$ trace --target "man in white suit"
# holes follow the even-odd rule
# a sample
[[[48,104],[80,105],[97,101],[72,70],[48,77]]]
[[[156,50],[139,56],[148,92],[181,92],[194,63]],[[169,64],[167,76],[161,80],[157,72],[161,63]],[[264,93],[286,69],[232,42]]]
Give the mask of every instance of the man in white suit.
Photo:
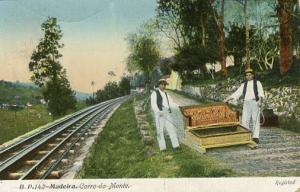
[[[153,91],[151,95],[151,106],[155,116],[155,119],[157,131],[157,138],[159,146],[159,147],[161,151],[166,150],[166,144],[164,135],[164,131],[167,131],[174,149],[178,149],[179,147],[179,143],[176,131],[176,129],[172,121],[171,117],[171,113],[172,113],[170,105],[172,106],[174,103],[171,97],[165,92],[165,88],[168,82],[164,79],[160,79],[159,82],[159,88]]]
[[[259,143],[260,121],[260,109],[262,105],[264,96],[264,93],[263,88],[261,82],[255,79],[254,77],[254,73],[252,69],[247,69],[245,72],[246,77],[246,81],[244,81],[236,91],[230,96],[224,100],[226,102],[239,99],[242,96],[244,102],[243,103],[242,124],[244,127],[252,131],[252,137],[254,142]],[[252,124],[252,129],[250,128],[250,124]]]

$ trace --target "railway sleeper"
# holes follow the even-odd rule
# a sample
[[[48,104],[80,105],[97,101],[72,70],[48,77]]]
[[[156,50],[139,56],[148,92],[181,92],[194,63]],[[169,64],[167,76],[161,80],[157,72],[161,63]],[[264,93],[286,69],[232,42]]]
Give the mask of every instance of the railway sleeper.
[[[62,159],[60,162],[65,165],[69,163],[69,160],[67,159]],[[56,162],[58,160],[54,159],[51,159],[49,163],[51,164]]]
[[[12,172],[8,174],[8,179],[15,180],[16,180],[22,177],[25,173],[23,172]],[[61,177],[62,175],[62,171],[52,171],[48,177],[53,178],[57,178],[57,179]],[[38,178],[39,178],[46,172],[42,171],[38,171],[40,172],[37,172],[35,176]]]
[[[38,153],[37,151],[38,155],[44,155],[49,153],[51,151],[38,151]]]
[[[36,164],[40,161],[36,160],[27,160],[23,163],[26,165],[31,165],[31,166]],[[68,163],[68,159],[63,159],[60,161],[64,164],[67,164]],[[49,161],[51,162],[49,163],[52,163],[57,162],[55,161],[57,160],[53,159]]]
[[[48,143],[48,147],[54,147],[58,145],[54,143],[50,143],[49,145]]]
[[[74,154],[76,152],[73,150],[69,150],[68,153],[70,154]],[[65,152],[65,150],[59,150],[59,154],[60,152],[61,154]]]
[[[38,164],[38,160],[27,160],[23,163],[26,165],[35,165],[37,162]]]
[[[82,144],[78,142],[76,143],[75,144],[76,147],[80,147],[81,145]]]
[[[10,172],[12,173],[8,173],[8,179],[16,180],[23,176],[24,174],[24,172]]]

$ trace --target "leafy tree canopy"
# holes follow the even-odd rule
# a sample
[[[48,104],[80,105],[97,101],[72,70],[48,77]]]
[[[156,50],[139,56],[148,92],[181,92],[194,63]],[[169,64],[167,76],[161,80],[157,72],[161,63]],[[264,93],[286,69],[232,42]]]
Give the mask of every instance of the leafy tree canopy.
[[[44,98],[48,101],[48,109],[53,115],[58,116],[63,115],[70,109],[74,109],[76,101],[75,98],[75,94],[72,90],[70,86],[69,82],[66,76],[66,71],[61,65],[59,59],[63,56],[59,52],[59,48],[63,48],[63,44],[59,42],[63,35],[59,25],[57,23],[57,19],[53,17],[49,17],[46,21],[42,23],[41,28],[44,34],[36,48],[33,52],[29,64],[29,69],[32,73],[31,80],[38,86],[43,88],[43,94]]]

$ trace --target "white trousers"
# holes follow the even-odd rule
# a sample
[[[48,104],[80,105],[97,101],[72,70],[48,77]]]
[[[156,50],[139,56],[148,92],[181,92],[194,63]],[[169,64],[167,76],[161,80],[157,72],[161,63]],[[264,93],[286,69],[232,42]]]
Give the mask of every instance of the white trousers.
[[[170,113],[167,111],[169,110],[163,110],[161,117],[159,114],[155,114],[155,119],[157,131],[157,138],[160,150],[165,150],[166,148],[166,144],[164,134],[164,133],[166,130],[170,138],[173,148],[175,148],[179,147],[179,143],[176,131],[176,129],[171,120]]]
[[[249,130],[251,130],[253,139],[254,138],[259,138],[260,126],[260,109],[258,105],[258,102],[254,100],[250,100],[248,101],[244,101],[243,105],[242,120],[242,125]]]

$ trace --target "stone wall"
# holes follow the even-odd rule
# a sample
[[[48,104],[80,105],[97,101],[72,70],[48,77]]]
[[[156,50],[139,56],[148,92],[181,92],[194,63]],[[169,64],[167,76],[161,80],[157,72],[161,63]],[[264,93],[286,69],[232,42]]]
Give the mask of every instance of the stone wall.
[[[264,107],[266,109],[273,109],[274,113],[279,116],[295,118],[295,119],[300,120],[300,106],[299,102],[300,98],[299,99],[300,87],[298,86],[283,86],[279,87],[265,88],[264,91],[265,92]],[[219,102],[221,102],[238,88],[243,81],[240,79],[229,79],[229,80],[221,82],[217,84],[203,85],[199,86],[193,85],[194,86],[188,85],[184,85],[181,90],[186,93],[204,100],[209,100]],[[241,99],[239,101],[233,104],[241,106]]]

